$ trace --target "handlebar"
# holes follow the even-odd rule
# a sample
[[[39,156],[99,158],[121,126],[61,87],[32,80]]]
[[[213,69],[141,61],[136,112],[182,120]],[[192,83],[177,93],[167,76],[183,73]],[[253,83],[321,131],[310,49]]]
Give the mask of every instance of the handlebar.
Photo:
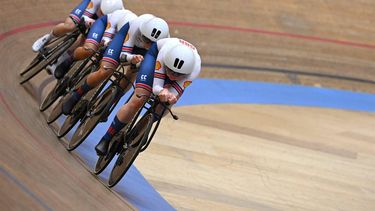
[[[156,95],[153,93],[152,92],[150,96],[146,94],[138,94],[136,95],[138,98],[147,97],[151,100],[155,102],[155,104],[159,104],[165,108],[170,113],[174,120],[178,120],[180,118],[177,115],[173,114],[173,113],[170,107],[169,108],[170,104],[168,102],[164,102],[160,101],[160,98]]]

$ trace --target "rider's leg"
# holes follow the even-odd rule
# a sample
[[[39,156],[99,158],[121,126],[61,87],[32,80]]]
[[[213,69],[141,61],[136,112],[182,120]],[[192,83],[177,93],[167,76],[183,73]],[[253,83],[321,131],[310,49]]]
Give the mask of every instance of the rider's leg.
[[[66,72],[65,70],[69,68],[73,61],[73,56],[72,56],[74,51],[77,47],[82,45],[83,43],[84,38],[83,35],[80,35],[70,48],[59,57],[56,62],[52,64],[47,66],[46,68],[50,73],[54,75],[56,79],[62,79]],[[65,63],[64,65],[60,65],[63,63]]]
[[[108,16],[102,16],[102,17],[95,21],[95,22],[91,27],[89,32],[88,33],[87,38],[83,47],[80,47],[75,50],[74,55],[74,60],[82,60],[87,58],[91,56],[96,52],[99,47],[100,43],[102,40],[104,33],[106,29],[108,20]]]
[[[124,92],[125,94],[131,88],[133,83],[134,83],[135,79],[136,78],[138,69],[136,68],[134,68],[134,69],[129,66],[125,74],[125,78],[120,81],[120,85]]]
[[[87,78],[83,84],[72,92],[72,93],[63,103],[62,110],[65,115],[70,114],[72,110],[77,103],[81,98],[83,96],[89,91],[93,88],[98,86],[99,84],[107,79],[112,74],[116,67],[114,64],[103,61],[102,61],[100,69],[97,71],[89,74]]]
[[[83,46],[77,48],[74,52],[73,57],[75,61],[77,61],[85,59],[90,57],[98,50],[98,46],[94,44],[86,42],[85,43]]]
[[[136,87],[135,92],[129,101],[129,102],[122,106],[116,115],[116,116],[110,127],[108,129],[106,133],[100,141],[96,146],[95,149],[98,155],[103,155],[107,154],[109,143],[113,136],[115,135],[130,122],[135,115],[142,107],[147,100],[151,93],[147,90],[142,88],[137,88]],[[143,97],[138,97],[138,96],[142,96]]]
[[[45,35],[37,40],[33,45],[32,48],[34,52],[38,52],[41,48],[43,48],[45,44],[49,42],[52,38],[57,37],[63,36],[67,33],[74,31],[76,27],[76,26],[72,19],[74,19],[77,23],[81,21],[80,20],[86,8],[90,2],[90,0],[82,0],[82,2],[76,7],[72,10],[68,18],[66,18],[64,23],[57,24],[50,33]]]

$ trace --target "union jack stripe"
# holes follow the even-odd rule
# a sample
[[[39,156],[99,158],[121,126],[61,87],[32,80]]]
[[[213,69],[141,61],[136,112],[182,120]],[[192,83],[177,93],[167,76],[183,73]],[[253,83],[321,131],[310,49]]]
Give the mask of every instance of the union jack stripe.
[[[80,18],[77,16],[73,14],[71,14],[70,17],[71,17],[78,22],[80,21]]]
[[[166,74],[156,73],[155,71],[154,76],[155,78],[164,79],[166,78]]]
[[[84,13],[85,17],[86,16],[91,18],[95,15],[91,13],[86,10]]]
[[[101,60],[114,64],[116,66],[120,65],[119,64],[117,61],[109,57],[103,57],[103,59]]]
[[[123,46],[122,48],[122,52],[123,51],[131,53],[133,50],[133,48],[131,47]]]
[[[152,89],[149,85],[141,83],[136,83],[136,88],[142,88],[150,92],[152,92]]]
[[[112,33],[105,32],[103,36],[111,38],[115,35]]]
[[[92,39],[86,39],[85,43],[86,42],[87,43],[91,43],[97,46],[99,46],[99,44],[96,40]]]
[[[172,82],[172,87],[177,91],[180,96],[182,95],[184,91],[179,85],[177,82]]]

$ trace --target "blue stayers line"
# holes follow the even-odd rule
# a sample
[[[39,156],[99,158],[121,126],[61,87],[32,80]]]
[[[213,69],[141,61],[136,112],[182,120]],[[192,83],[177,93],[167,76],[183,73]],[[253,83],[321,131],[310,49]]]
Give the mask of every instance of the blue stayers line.
[[[5,175],[6,177],[12,181],[27,194],[36,201],[44,208],[49,211],[52,211],[52,209],[47,205],[38,197],[23,184],[19,181],[12,175],[4,169],[1,166],[0,169],[1,174]]]

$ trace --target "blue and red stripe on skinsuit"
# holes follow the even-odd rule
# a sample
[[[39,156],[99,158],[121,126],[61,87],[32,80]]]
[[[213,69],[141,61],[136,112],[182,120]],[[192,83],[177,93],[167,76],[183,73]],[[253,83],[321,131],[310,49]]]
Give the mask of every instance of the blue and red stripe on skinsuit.
[[[116,33],[113,39],[110,44],[107,48],[103,56],[102,62],[103,61],[109,62],[117,67],[119,64],[119,58],[122,51],[123,43],[125,39],[129,29],[129,23],[127,23]]]
[[[171,84],[174,89],[178,92],[179,96],[183,96],[182,95],[184,91],[184,89],[175,81],[171,81]]]
[[[103,16],[97,20],[95,22],[90,29],[90,30],[85,41],[85,43],[91,43],[95,45],[95,46],[99,46],[99,44],[101,41],[107,25],[108,17],[106,14],[105,16]]]
[[[80,22],[80,20],[85,11],[87,7],[90,2],[90,0],[83,0],[79,5],[72,10],[69,16],[75,20],[75,21]]]

